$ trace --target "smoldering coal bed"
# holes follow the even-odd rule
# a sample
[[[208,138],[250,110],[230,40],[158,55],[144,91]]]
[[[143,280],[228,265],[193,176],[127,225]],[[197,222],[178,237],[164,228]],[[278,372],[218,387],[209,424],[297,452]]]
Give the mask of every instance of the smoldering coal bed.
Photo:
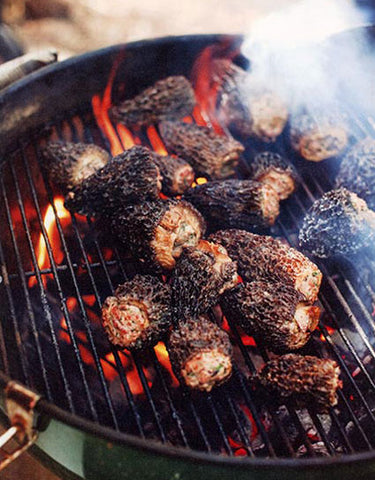
[[[319,263],[324,278],[319,301],[324,311],[318,329],[302,352],[332,358],[340,364],[344,388],[339,393],[339,404],[326,415],[298,408],[291,402],[281,406],[265,400],[247,380],[268,358],[268,352],[233,325],[223,321],[235,347],[235,366],[231,381],[209,394],[192,393],[179,386],[171,371],[167,353],[163,343],[140,355],[118,350],[108,343],[100,322],[100,304],[121,282],[143,269],[136,261],[97,228],[93,219],[70,214],[64,209],[61,192],[49,184],[40,166],[40,146],[47,136],[44,129],[19,141],[17,149],[5,160],[0,185],[0,259],[2,266],[1,300],[0,305],[3,322],[0,338],[0,366],[3,371],[41,393],[51,402],[73,413],[123,432],[197,450],[235,456],[283,457],[332,456],[373,449],[375,442],[375,385],[374,381],[375,359],[374,343],[375,259],[370,251],[349,260],[336,259]],[[95,95],[91,108],[84,108],[70,116],[53,120],[48,126],[48,138],[95,143],[115,153],[135,143],[141,143],[161,152],[164,146],[155,127],[129,129],[113,123],[106,117],[104,96]],[[289,148],[288,131],[271,148],[292,158],[302,174],[303,181],[297,193],[282,204],[281,215],[271,233],[295,245],[301,219],[313,200],[332,187],[332,175],[329,164],[304,164]],[[246,176],[247,165],[255,151],[264,149],[264,143],[252,141],[248,143],[237,175]],[[375,133],[367,119],[355,116],[352,130],[358,138]],[[190,120],[211,125],[215,123],[198,107]],[[220,312],[216,309],[212,315],[221,323]],[[164,73],[158,70],[154,72],[161,79]]]

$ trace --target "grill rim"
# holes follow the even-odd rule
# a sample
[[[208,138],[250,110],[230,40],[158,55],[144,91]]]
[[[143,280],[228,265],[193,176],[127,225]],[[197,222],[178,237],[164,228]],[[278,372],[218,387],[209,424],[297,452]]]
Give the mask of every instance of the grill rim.
[[[39,413],[44,414],[61,421],[68,425],[87,433],[95,435],[107,440],[114,441],[120,445],[125,445],[155,454],[202,463],[243,468],[271,468],[279,467],[303,469],[307,467],[314,467],[342,465],[348,465],[360,462],[372,461],[375,457],[375,449],[365,452],[349,453],[338,456],[327,457],[291,458],[232,457],[216,454],[200,452],[190,448],[165,445],[154,440],[140,438],[134,435],[116,431],[67,411],[42,398],[36,409]],[[111,53],[116,52],[117,48],[145,46],[149,44],[195,39],[212,40],[223,38],[230,38],[241,39],[241,36],[210,34],[204,35],[173,36],[134,42],[106,48],[78,56],[47,68],[49,73],[56,72],[59,68],[66,68],[98,54]],[[38,79],[43,79],[47,71],[42,71],[31,75],[25,79],[18,82],[14,92],[12,87],[6,90],[6,95],[15,95],[18,89],[23,89]],[[2,391],[11,378],[0,371],[0,387]],[[369,26],[364,28],[369,32]],[[4,96],[0,94],[0,101]]]

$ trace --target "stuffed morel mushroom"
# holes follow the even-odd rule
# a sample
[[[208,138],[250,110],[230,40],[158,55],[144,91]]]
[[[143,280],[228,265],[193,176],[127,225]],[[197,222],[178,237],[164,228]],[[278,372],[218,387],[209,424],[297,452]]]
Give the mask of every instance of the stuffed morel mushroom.
[[[148,200],[158,199],[162,186],[160,172],[153,160],[153,152],[144,147],[136,146],[112,158],[105,166],[83,181],[69,192],[65,201],[65,205],[68,210],[79,213],[97,216],[105,216],[113,214],[118,208],[130,203],[138,203]]]
[[[243,228],[247,230],[263,230],[269,226],[273,225],[279,213],[279,198],[277,193],[273,188],[268,185],[250,180],[246,180],[228,179],[230,180],[208,182],[191,189],[186,192],[184,198],[193,204],[202,214],[206,220],[210,230],[216,230],[220,228]]]
[[[232,372],[232,348],[228,334],[211,321],[205,316],[201,316],[197,318],[190,318],[184,322],[180,323],[172,332],[167,343],[167,347],[172,367],[178,380],[191,389],[210,392],[212,388],[221,384],[228,380]]]
[[[212,306],[218,303],[219,297],[226,291],[234,287],[237,283],[237,272],[236,263],[232,261],[224,247],[201,239],[195,247],[189,247],[185,248],[177,262],[171,278],[172,296],[172,303],[174,308],[175,316],[180,319],[206,312]]]
[[[191,187],[195,177],[194,171],[190,164],[181,158],[169,156],[164,156],[154,153],[153,158],[156,165],[159,169],[162,179],[162,191],[165,195],[170,196],[182,195],[187,190]]]
[[[223,230],[209,236],[209,240],[224,246],[233,260],[237,262],[238,273],[244,280],[249,282],[261,279],[272,281],[280,281],[291,285],[304,296],[305,300],[312,303],[316,300],[322,279],[322,274],[317,266],[299,251],[269,236],[258,235],[241,230],[230,229],[232,230]]]
[[[114,295],[107,298],[102,306],[102,322],[109,339],[116,346],[136,350],[155,345],[158,341],[162,339],[171,324],[171,299],[170,286],[149,275],[136,275],[133,279],[124,283],[117,288]]]
[[[320,412],[325,412],[337,404],[337,391],[343,385],[339,378],[340,370],[336,362],[330,359],[323,359],[313,356],[303,356],[295,354],[286,354],[267,362],[262,369],[257,375],[257,380],[261,386],[273,396],[277,396],[280,401],[284,401],[287,399],[293,399],[300,407],[309,407]]]
[[[276,352],[285,352],[298,349],[305,345],[318,324],[320,312],[319,307],[308,305],[302,294],[296,291],[293,286],[278,282],[272,282],[260,280],[244,284],[240,284],[234,289],[224,294],[221,304],[224,313],[228,319],[241,326],[245,332],[256,337],[259,342]]]
[[[107,164],[111,157],[109,153],[97,145],[92,144],[57,141],[56,142],[50,141],[41,149],[42,157],[42,162],[50,180],[57,185],[65,192],[66,192],[79,185],[86,179]]]
[[[195,246],[205,232],[205,224],[202,216],[192,205],[185,201],[179,200],[173,200],[163,201],[159,200],[152,202],[147,202],[122,208],[114,213],[111,218],[112,229],[120,241],[124,243],[138,260],[150,267],[157,270],[170,270],[174,268],[177,259],[181,254],[184,247]]]
[[[226,178],[234,174],[241,154],[244,150],[242,144],[232,138],[220,135],[216,133],[207,127],[181,122],[166,121],[161,123],[160,128],[160,132],[168,150],[187,161],[193,168],[196,174],[206,176],[213,179],[219,179]]]
[[[355,253],[359,250],[371,244],[375,238],[375,212],[369,209],[365,201],[352,192],[344,188],[340,188],[326,193],[319,199],[315,201],[305,216],[299,235],[299,239],[301,247],[316,256],[324,258],[340,254],[345,255]]]
[[[189,81],[183,76],[170,76],[158,81],[153,85],[147,88],[131,99],[124,101],[120,105],[111,107],[110,116],[115,120],[129,126],[134,125],[148,125],[166,120],[180,119],[190,114],[194,107],[196,101],[194,91]]]

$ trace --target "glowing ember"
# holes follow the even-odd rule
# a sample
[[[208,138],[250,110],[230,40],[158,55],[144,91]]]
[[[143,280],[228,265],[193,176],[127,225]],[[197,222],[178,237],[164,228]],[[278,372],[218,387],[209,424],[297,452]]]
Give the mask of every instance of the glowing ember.
[[[251,412],[249,408],[245,405],[240,405],[240,408],[245,415],[249,422],[250,427],[251,427],[249,439],[251,443],[258,435],[258,428]],[[228,436],[228,442],[231,447],[234,451],[234,456],[247,456],[246,446],[243,442],[234,440],[231,436]]]
[[[172,383],[172,387],[178,387],[179,383],[173,372],[169,358],[169,356],[166,348],[164,343],[163,342],[159,342],[154,348],[157,357],[159,362],[169,373],[171,377]]]
[[[54,227],[56,227],[56,215],[60,220],[70,218],[69,212],[65,209],[63,198],[58,197],[54,199],[54,206],[50,205],[48,207],[43,220],[43,224],[50,244],[53,248],[53,258],[56,264],[60,264],[63,260],[64,254],[61,248],[60,240],[58,235],[54,235]],[[46,242],[42,233],[41,232],[36,250],[37,258],[37,263],[40,270],[42,270],[50,267],[50,261],[47,252]],[[29,289],[37,284],[37,280],[35,276],[30,278],[29,283]],[[45,286],[48,275],[44,275],[42,280],[44,285]]]

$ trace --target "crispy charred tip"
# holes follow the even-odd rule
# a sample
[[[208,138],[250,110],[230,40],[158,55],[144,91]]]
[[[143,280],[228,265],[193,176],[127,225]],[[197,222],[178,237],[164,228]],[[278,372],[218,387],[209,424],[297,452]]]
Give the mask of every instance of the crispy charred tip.
[[[250,230],[263,230],[269,226],[273,225],[279,213],[279,198],[275,190],[268,185],[250,180],[246,180],[229,179],[222,181],[212,181],[196,187],[186,192],[184,197],[196,207],[202,214],[205,218],[211,231],[220,228],[242,228]]]
[[[213,179],[219,179],[226,178],[234,174],[241,154],[244,150],[242,144],[232,138],[219,135],[207,127],[180,122],[165,121],[160,124],[160,132],[167,149],[184,159],[192,166],[197,175],[207,176]]]
[[[167,345],[172,367],[178,379],[189,388],[202,391],[209,392],[215,387],[225,382],[230,378],[232,371],[232,347],[227,333],[219,328],[216,324],[210,322],[208,318],[204,316],[196,318],[190,318],[186,322],[182,323],[171,333]]]
[[[133,350],[138,350],[154,345],[163,338],[171,324],[171,315],[170,311],[171,295],[169,285],[163,283],[156,278],[148,275],[137,275],[130,281],[126,282],[118,287],[114,295],[107,298],[103,304],[102,313],[103,326],[111,343],[122,348],[127,348]]]
[[[319,308],[307,305],[304,301],[304,297],[291,286],[280,282],[271,282],[262,280],[240,285],[223,295],[221,305],[224,313],[228,319],[240,325],[245,332],[256,337],[259,342],[276,352],[285,352],[301,348],[306,344],[317,325],[320,313]]]
[[[196,245],[205,231],[205,222],[199,212],[188,202],[180,200],[159,201],[145,203],[141,204],[128,206],[115,212],[111,219],[112,227],[119,240],[124,243],[138,260],[155,270],[170,270],[174,268],[177,259],[181,255],[183,248]]]
[[[83,181],[73,189],[66,198],[65,205],[70,211],[97,216],[107,216],[112,214],[119,208],[130,203],[138,203],[147,200],[158,199],[161,187],[159,168],[154,164],[153,152],[144,147],[136,146],[112,158],[105,166]]]
[[[328,107],[326,112],[314,112],[314,114],[305,113],[297,115],[291,119],[291,145],[302,157],[308,160],[318,162],[338,155],[342,153],[348,144],[348,129],[347,122],[344,116],[334,108],[330,109]]]
[[[219,297],[226,291],[234,287],[237,283],[237,272],[236,263],[232,261],[224,247],[204,240],[200,240],[196,247],[191,247],[185,248],[177,262],[171,278],[172,294],[172,302],[174,309],[176,318],[183,319],[206,312],[212,306],[218,303]]]
[[[326,193],[319,199],[315,201],[305,216],[299,235],[299,239],[301,247],[316,256],[323,258],[341,254],[346,255],[355,253],[373,242],[375,237],[375,212],[369,209],[365,201],[352,192],[344,188],[340,188]]]
[[[299,251],[269,236],[258,235],[242,230],[229,229],[220,231],[210,235],[209,240],[224,246],[233,260],[237,262],[238,271],[243,280],[248,282],[261,279],[272,281],[280,281],[291,285],[302,294],[307,302],[312,303],[316,301],[322,279],[322,274],[316,265]]]
[[[295,168],[288,160],[277,153],[269,151],[264,151],[255,156],[250,165],[251,174],[250,175],[253,180],[266,184],[273,188],[278,194],[280,200],[283,200],[287,198],[295,191],[299,178],[298,174]]]
[[[171,76],[158,81],[152,86],[147,88],[132,99],[124,101],[120,105],[112,107],[110,113],[112,118],[117,121],[129,126],[134,125],[148,125],[159,122],[163,120],[177,120],[191,114],[196,102],[194,91],[189,81],[183,76]]]
[[[319,412],[325,412],[337,404],[337,390],[342,387],[342,383],[339,378],[340,370],[336,362],[329,359],[323,359],[312,356],[303,356],[295,354],[286,354],[267,362],[257,376],[258,383],[272,395],[278,397],[279,402],[288,399],[293,399],[300,407],[310,407]]]
[[[154,161],[160,171],[162,178],[162,191],[165,195],[170,196],[182,195],[185,191],[191,187],[195,177],[194,171],[190,164],[181,158],[168,156],[162,156],[155,153],[154,156]]]
[[[368,137],[357,143],[345,156],[341,164],[336,180],[335,185],[337,188],[344,187],[353,192],[365,200],[371,210],[375,210],[375,140],[370,137]]]
[[[77,143],[58,141],[55,142],[49,141],[41,150],[43,166],[45,169],[51,182],[55,183],[64,191],[68,191],[78,185],[108,163],[111,157],[108,152],[94,144]]]

